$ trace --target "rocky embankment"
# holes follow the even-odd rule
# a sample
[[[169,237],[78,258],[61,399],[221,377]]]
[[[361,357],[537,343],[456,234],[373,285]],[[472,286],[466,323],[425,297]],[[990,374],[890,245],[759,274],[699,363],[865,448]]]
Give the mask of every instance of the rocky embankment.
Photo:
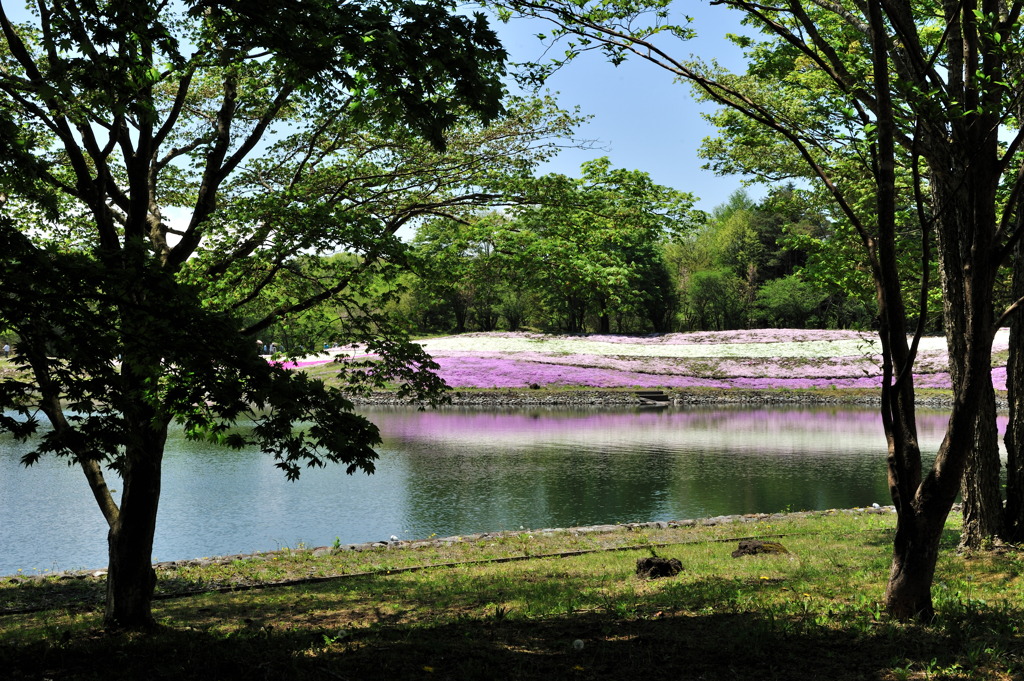
[[[719,389],[667,390],[663,393],[667,399],[664,403],[657,403],[640,396],[639,391],[621,390],[554,390],[542,388],[532,389],[455,390],[447,394],[451,406],[494,408],[544,406],[587,407],[614,406],[653,406],[734,405],[834,405],[878,406],[881,393],[877,390],[761,390]],[[377,392],[355,400],[357,404],[376,406],[395,406],[408,405],[408,401],[390,392]],[[948,408],[952,403],[952,394],[933,393],[918,397],[917,406],[931,408]],[[1005,409],[1005,400],[1001,399],[1000,407]]]

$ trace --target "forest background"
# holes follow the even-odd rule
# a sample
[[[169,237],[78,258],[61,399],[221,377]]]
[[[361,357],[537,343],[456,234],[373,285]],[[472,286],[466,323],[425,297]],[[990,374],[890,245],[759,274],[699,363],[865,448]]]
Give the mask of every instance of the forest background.
[[[694,195],[654,184],[646,171],[611,169],[607,157],[584,163],[578,178],[553,173],[535,179],[550,203],[427,220],[417,228],[405,254],[407,269],[396,278],[378,279],[372,289],[389,300],[380,309],[418,334],[532,330],[547,333],[614,333],[635,334],[768,328],[871,330],[876,327],[873,283],[850,229],[832,217],[814,192],[785,182],[770,188],[765,198],[756,202],[745,189],[737,189],[727,201],[706,213],[694,207]],[[330,324],[320,324],[282,325],[267,331],[284,347],[331,345]],[[930,334],[942,334],[942,321],[937,282],[925,324]],[[347,315],[340,309],[323,308],[311,314],[331,316],[340,329]],[[295,331],[315,326],[328,334],[315,339],[304,338]]]

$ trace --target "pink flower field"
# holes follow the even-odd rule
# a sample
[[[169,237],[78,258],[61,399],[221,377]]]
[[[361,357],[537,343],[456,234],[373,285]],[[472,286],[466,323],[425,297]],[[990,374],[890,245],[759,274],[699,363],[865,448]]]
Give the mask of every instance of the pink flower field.
[[[644,336],[581,335],[566,336],[500,332],[463,334],[420,341],[440,366],[439,375],[453,388],[526,388],[532,385],[595,388],[663,388],[672,389],[702,387],[757,389],[788,388],[876,388],[881,381],[877,338],[869,332],[767,329]],[[914,383],[921,388],[950,388],[945,338],[931,337],[922,339]],[[996,390],[1005,390],[1005,366],[995,367],[993,373]],[[1005,353],[1008,348],[1006,331],[998,333],[993,351]],[[289,365],[299,367],[327,363],[334,356],[323,356]]]

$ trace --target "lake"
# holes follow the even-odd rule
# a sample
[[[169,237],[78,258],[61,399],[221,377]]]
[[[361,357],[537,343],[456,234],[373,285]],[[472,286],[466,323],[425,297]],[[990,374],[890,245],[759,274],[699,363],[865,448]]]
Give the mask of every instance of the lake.
[[[399,408],[364,411],[380,428],[384,439],[375,475],[345,475],[342,467],[307,470],[298,482],[288,482],[269,456],[256,450],[232,451],[188,441],[177,432],[169,439],[154,556],[159,561],[341,543],[448,536],[477,532],[693,518],[741,513],[853,507],[889,503],[885,473],[885,442],[875,408],[676,408],[661,409],[591,409],[545,408],[496,411],[453,409],[423,412]],[[21,448],[6,434],[0,440],[0,574],[105,567],[107,530],[79,470],[51,457],[28,469],[20,465]],[[945,429],[946,414],[924,411],[919,415],[922,447],[934,455]],[[119,480],[112,475],[109,486],[118,490]]]

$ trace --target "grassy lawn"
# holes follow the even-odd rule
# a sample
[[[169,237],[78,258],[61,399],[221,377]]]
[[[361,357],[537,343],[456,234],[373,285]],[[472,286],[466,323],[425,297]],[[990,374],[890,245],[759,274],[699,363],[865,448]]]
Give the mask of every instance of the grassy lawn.
[[[35,578],[0,582],[0,611],[30,611],[0,616],[0,677],[7,679],[594,679],[865,679],[1024,679],[1024,555],[1012,549],[967,556],[956,554],[957,526],[949,526],[933,592],[940,615],[929,625],[888,621],[878,606],[887,575],[894,515],[864,511],[749,519],[745,522],[599,533],[558,531],[511,534],[356,551],[285,551],[247,559],[162,570],[155,614],[162,628],[153,635],[105,633],[100,626],[101,582],[89,579]],[[636,576],[636,560],[653,555],[681,560],[683,571],[677,576],[651,580]],[[790,553],[732,558],[738,538],[761,537],[781,542]]]

